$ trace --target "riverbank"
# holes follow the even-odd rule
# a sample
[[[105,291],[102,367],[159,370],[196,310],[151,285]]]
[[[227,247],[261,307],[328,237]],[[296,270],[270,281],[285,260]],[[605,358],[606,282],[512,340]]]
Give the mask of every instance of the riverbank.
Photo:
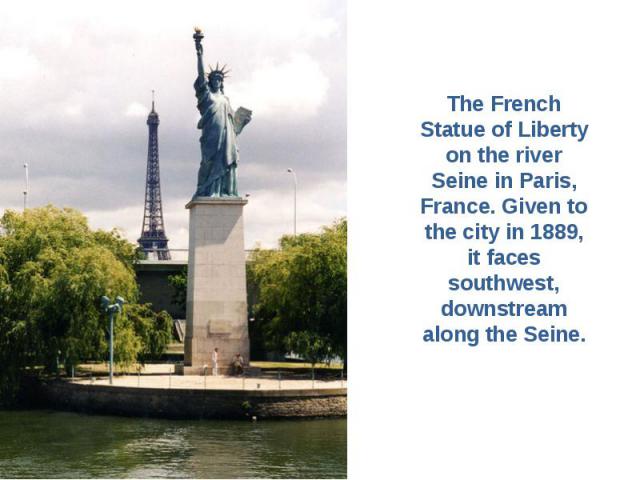
[[[325,382],[308,380],[285,380],[253,378],[155,375],[146,377],[130,376],[115,377],[113,385],[109,385],[107,378],[93,379],[63,379],[43,381],[40,386],[40,395],[46,405],[63,410],[131,416],[184,419],[209,418],[214,419],[249,419],[343,417],[347,415],[347,389],[344,381]]]

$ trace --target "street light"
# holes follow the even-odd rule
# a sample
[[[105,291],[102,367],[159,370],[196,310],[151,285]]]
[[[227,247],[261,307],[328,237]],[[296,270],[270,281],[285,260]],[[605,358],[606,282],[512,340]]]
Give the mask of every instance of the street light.
[[[23,210],[26,210],[28,203],[27,199],[29,191],[29,182],[28,167],[28,163],[24,163],[23,168],[24,166],[25,178],[25,188],[23,192]]]
[[[117,296],[114,304],[110,304],[111,300],[106,296],[101,296],[101,305],[104,311],[109,314],[110,326],[110,349],[109,372],[109,382],[111,386],[113,383],[113,345],[114,323],[114,314],[122,312],[122,307],[125,301],[121,296]]]
[[[296,235],[297,211],[297,176],[294,170],[288,167],[287,172],[292,174],[294,179],[294,222],[293,226],[294,238]]]

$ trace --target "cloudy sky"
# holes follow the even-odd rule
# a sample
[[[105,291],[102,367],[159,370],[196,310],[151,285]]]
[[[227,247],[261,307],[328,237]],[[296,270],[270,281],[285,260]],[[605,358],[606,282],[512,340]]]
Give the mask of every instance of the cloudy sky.
[[[226,63],[233,70],[224,87],[233,107],[245,106],[253,111],[253,119],[240,136],[239,191],[252,195],[245,211],[246,245],[272,246],[280,235],[293,231],[293,179],[285,170],[292,167],[298,174],[298,231],[314,231],[346,213],[346,59],[345,2],[341,1],[226,1],[179,2],[179,8],[169,8],[160,2],[3,2],[0,9],[0,210],[21,209],[25,161],[30,165],[30,207],[49,203],[79,208],[96,228],[120,227],[133,242],[139,237],[142,221],[147,151],[147,124],[152,89],[156,90],[156,109],[160,117],[160,162],[165,224],[172,248],[187,248],[188,215],[184,206],[194,192],[199,159],[196,101],[192,85],[196,74],[196,56],[192,37],[194,24],[204,29],[204,61]]]

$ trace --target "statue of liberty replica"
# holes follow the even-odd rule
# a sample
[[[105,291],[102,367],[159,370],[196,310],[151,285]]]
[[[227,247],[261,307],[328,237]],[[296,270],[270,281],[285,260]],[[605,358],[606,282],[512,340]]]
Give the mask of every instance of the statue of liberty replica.
[[[201,116],[197,126],[201,131],[200,143],[201,157],[195,194],[185,207],[189,210],[189,247],[187,293],[187,314],[184,365],[177,368],[178,373],[189,375],[211,374],[212,370],[224,374],[231,372],[234,359],[240,357],[249,362],[249,348],[245,257],[244,246],[243,208],[247,203],[247,199],[238,197],[237,175],[238,153],[236,137],[251,119],[251,111],[240,107],[235,113],[224,93],[224,82],[229,72],[218,64],[205,75],[202,44],[203,34],[197,27],[193,36],[195,41],[198,75],[194,85],[197,99],[197,107]]]
[[[194,84],[197,100],[197,107],[201,115],[197,128],[203,130],[200,138],[201,160],[198,176],[197,189],[194,197],[238,197],[236,168],[238,161],[238,152],[236,138],[251,119],[251,111],[241,107],[234,114],[228,98],[224,94],[224,81],[229,72],[224,65],[221,69],[217,62],[215,69],[211,67],[210,72],[206,76],[203,61],[203,50],[201,41],[204,37],[201,30],[196,27],[194,37],[196,47],[198,76]]]

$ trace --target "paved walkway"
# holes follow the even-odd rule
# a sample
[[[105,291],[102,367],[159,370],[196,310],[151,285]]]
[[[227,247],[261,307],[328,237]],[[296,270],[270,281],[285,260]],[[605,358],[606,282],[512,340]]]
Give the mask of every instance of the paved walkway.
[[[167,374],[158,374],[156,375],[130,375],[114,376],[113,385],[123,387],[190,389],[224,390],[282,390],[305,389],[334,389],[347,387],[347,381],[335,380],[331,381],[303,379],[284,379],[280,381],[274,378],[217,376],[186,376]],[[109,385],[108,377],[98,377],[93,380],[84,377],[75,379],[74,383],[84,384]]]

